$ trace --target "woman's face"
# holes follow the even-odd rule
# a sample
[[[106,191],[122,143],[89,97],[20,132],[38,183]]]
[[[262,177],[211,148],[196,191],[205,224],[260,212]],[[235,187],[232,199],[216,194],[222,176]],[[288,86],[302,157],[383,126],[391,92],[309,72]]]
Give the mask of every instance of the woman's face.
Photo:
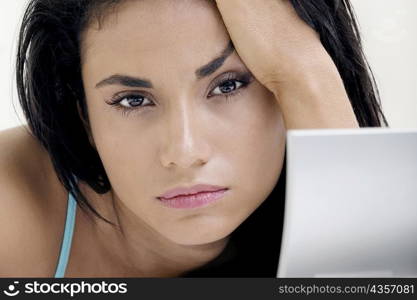
[[[93,22],[84,33],[82,43],[82,72],[93,142],[100,156],[111,184],[114,197],[147,227],[173,242],[185,245],[205,244],[222,239],[231,233],[265,200],[275,186],[282,168],[285,145],[285,130],[281,113],[273,95],[254,78],[229,43],[230,39],[215,5],[207,1],[182,1],[147,0],[143,1],[124,1],[115,11],[110,10],[100,28]],[[194,208],[171,208],[163,204],[157,197],[176,187],[189,187],[197,184],[208,184],[229,188],[221,199],[208,205]],[[217,60],[215,64],[207,65],[224,54],[224,59]]]

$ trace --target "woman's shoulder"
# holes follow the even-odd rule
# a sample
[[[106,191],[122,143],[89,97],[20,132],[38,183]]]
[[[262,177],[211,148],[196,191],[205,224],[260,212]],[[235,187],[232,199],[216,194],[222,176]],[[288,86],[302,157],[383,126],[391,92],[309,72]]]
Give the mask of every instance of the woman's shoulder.
[[[22,126],[0,131],[0,238],[2,242],[0,248],[0,276],[5,277],[44,277],[48,277],[52,275],[57,261],[65,219],[66,205],[66,191],[60,183],[54,170],[48,153],[26,127]]]

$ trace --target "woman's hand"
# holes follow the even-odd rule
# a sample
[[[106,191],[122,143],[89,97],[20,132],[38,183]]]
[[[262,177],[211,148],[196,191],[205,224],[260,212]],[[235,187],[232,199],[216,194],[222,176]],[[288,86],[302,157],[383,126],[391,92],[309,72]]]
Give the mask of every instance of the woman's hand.
[[[215,0],[229,34],[240,57],[260,83],[273,92],[282,110],[285,123],[287,129],[314,128],[348,128],[359,127],[341,78],[335,65],[321,43],[318,34],[303,21],[296,13],[289,0]]]

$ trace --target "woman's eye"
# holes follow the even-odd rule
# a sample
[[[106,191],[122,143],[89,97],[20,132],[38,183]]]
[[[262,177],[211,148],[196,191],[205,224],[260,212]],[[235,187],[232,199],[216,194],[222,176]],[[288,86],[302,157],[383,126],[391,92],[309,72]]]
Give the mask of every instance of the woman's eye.
[[[141,106],[146,106],[153,103],[149,100],[149,99],[143,96],[139,95],[130,95],[126,96],[123,96],[119,102],[118,100],[119,105],[120,105],[127,108],[131,108]]]
[[[232,79],[228,80],[227,80],[222,83],[213,90],[211,94],[218,95],[233,93],[234,91],[238,89],[242,86],[244,85],[244,83],[238,80]]]

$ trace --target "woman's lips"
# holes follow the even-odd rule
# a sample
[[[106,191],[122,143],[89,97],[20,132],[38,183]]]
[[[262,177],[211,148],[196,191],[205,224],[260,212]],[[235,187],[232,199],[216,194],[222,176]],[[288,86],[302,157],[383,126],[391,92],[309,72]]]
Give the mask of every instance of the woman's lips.
[[[178,187],[170,190],[157,198],[165,198],[167,199],[182,195],[187,195],[196,194],[202,192],[213,192],[225,189],[227,189],[227,187],[214,185],[203,184],[199,184],[189,187]]]
[[[176,208],[193,208],[198,207],[205,206],[221,198],[228,190],[228,188],[219,186],[207,185],[196,185],[189,188],[177,188],[169,191],[157,198],[165,205],[169,207]]]
[[[196,194],[186,195],[182,195],[167,199],[165,198],[158,198],[164,205],[174,208],[192,208],[204,206],[215,201],[219,199],[226,193],[227,189],[211,192],[201,192]]]

